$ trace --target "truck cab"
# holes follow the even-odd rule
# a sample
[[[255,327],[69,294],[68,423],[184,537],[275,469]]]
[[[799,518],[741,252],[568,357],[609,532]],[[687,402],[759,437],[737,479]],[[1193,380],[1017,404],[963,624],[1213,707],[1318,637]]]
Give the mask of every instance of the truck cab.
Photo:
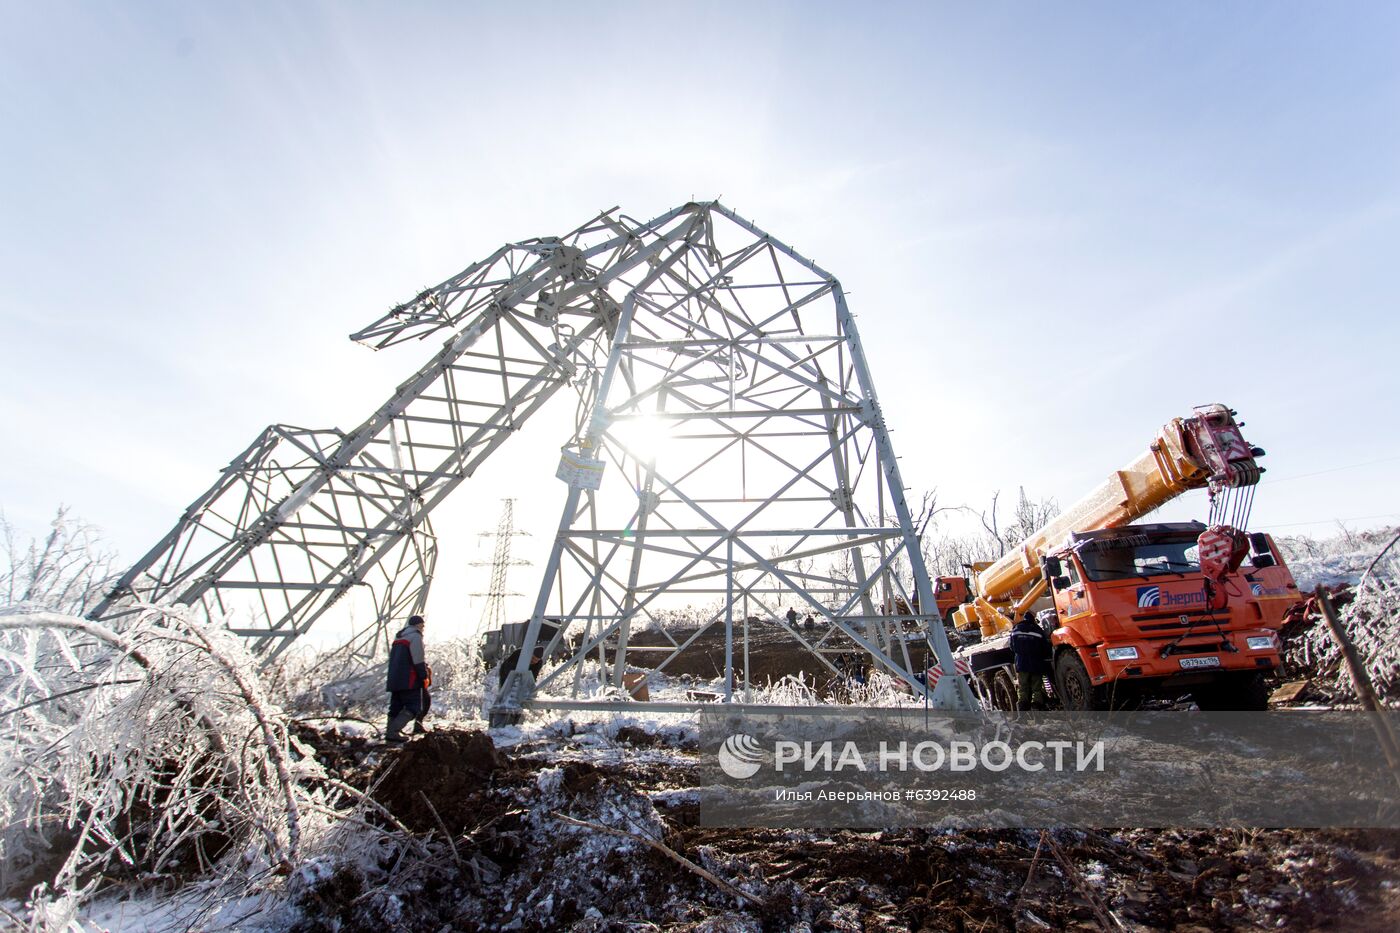
[[[1099,709],[1131,704],[1143,698],[1191,693],[1202,709],[1263,709],[1267,701],[1262,678],[1280,666],[1277,632],[1285,612],[1299,597],[1297,587],[1272,542],[1266,535],[1250,536],[1251,556],[1217,586],[1214,601],[1200,567],[1197,541],[1207,526],[1192,522],[1144,524],[1072,533],[1066,543],[1045,557],[1045,572],[1057,621],[1051,634],[1055,692],[1066,709]]]
[[[951,624],[953,611],[959,606],[969,601],[971,597],[969,581],[966,576],[938,576],[933,579],[933,587],[938,613],[945,621]]]

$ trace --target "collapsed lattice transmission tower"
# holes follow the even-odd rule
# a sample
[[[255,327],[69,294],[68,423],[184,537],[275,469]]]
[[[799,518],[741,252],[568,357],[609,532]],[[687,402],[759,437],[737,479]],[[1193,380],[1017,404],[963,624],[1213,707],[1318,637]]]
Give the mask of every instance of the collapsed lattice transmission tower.
[[[471,566],[491,566],[491,576],[487,591],[470,594],[486,599],[482,614],[476,626],[475,632],[498,629],[507,621],[505,607],[508,598],[523,595],[507,590],[507,579],[510,568],[514,566],[530,566],[530,561],[511,558],[512,538],[529,535],[529,532],[517,529],[514,524],[514,499],[506,497],[503,501],[502,512],[495,532],[483,532],[482,537],[495,537],[492,560],[488,562],[473,562]]]
[[[423,607],[436,556],[428,515],[561,389],[576,392],[581,417],[560,461],[562,516],[533,608],[524,648],[497,701],[500,711],[567,702],[585,664],[602,663],[618,685],[647,627],[649,667],[661,670],[699,640],[723,632],[726,699],[735,697],[736,629],[765,625],[806,647],[817,665],[834,670],[831,655],[856,649],[922,694],[919,672],[930,659],[954,669],[853,315],[835,278],[719,203],[688,203],[645,223],[609,210],[567,235],[511,243],[352,335],[376,349],[446,334],[442,347],[360,426],[347,432],[273,426],[224,470],[220,481],[193,503],[167,537],[126,574],[93,615],[117,621],[148,601],[178,601],[228,625],[271,658],[335,609],[334,625],[359,617],[346,633],[347,657],[364,663],[381,655],[395,619]],[[975,702],[963,677],[942,677],[930,698],[936,706],[968,708]],[[879,612],[873,589],[889,578],[911,614]],[[794,603],[821,620],[820,631],[790,627],[779,610]],[[699,627],[676,627],[677,606],[706,605]],[[539,641],[552,660],[533,677],[529,665]]]

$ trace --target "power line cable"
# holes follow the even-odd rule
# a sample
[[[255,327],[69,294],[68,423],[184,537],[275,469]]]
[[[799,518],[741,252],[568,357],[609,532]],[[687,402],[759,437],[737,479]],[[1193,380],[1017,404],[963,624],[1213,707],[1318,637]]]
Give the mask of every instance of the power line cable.
[[[1352,469],[1400,460],[1399,455],[1357,463],[1301,474],[1276,478],[1265,476],[1264,481],[1272,484]]]
[[[1360,521],[1381,518],[1400,517],[1400,512],[1392,512],[1373,515],[1345,518],[1332,518],[1289,523],[1279,523],[1257,526],[1261,528],[1278,528],[1305,525],[1326,524],[1353,521]]]

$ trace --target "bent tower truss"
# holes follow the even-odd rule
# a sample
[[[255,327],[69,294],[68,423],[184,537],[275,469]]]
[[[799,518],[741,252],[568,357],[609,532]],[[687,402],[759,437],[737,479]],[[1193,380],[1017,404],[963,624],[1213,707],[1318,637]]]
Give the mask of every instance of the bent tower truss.
[[[721,204],[689,203],[644,223],[607,210],[569,234],[511,243],[351,335],[375,350],[441,336],[444,343],[365,422],[349,432],[270,426],[185,512],[173,530],[121,578],[92,615],[117,622],[146,603],[173,601],[226,624],[271,660],[317,623],[344,628],[344,660],[362,665],[382,655],[396,620],[424,608],[437,554],[429,514],[562,389],[576,396],[580,420],[561,448],[561,519],[532,609],[525,645],[495,703],[501,711],[568,703],[583,683],[602,679],[622,688],[631,657],[663,672],[692,645],[722,642],[724,698],[742,701],[751,683],[745,658],[753,634],[790,639],[835,673],[847,652],[858,652],[920,695],[929,662],[954,670],[898,468],[853,315],[837,279]],[[940,708],[972,708],[975,702],[963,677],[943,677],[927,697]],[[816,624],[788,624],[788,607]]]

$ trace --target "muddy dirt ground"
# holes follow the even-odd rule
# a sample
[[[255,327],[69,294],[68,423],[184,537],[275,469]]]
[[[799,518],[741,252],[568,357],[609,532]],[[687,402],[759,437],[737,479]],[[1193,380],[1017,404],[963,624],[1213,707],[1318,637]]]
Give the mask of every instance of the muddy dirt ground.
[[[902,831],[870,833],[707,829],[699,827],[693,793],[698,761],[684,731],[573,725],[502,750],[481,732],[436,731],[391,751],[361,738],[304,730],[302,738],[334,773],[372,795],[425,845],[424,854],[370,876],[346,867],[303,892],[304,930],[484,930],[511,929],[740,931],[744,930],[1387,930],[1400,928],[1400,831],[1235,830],[1231,831]],[[640,840],[651,839],[692,863],[689,867]],[[611,828],[612,834],[560,818]]]

